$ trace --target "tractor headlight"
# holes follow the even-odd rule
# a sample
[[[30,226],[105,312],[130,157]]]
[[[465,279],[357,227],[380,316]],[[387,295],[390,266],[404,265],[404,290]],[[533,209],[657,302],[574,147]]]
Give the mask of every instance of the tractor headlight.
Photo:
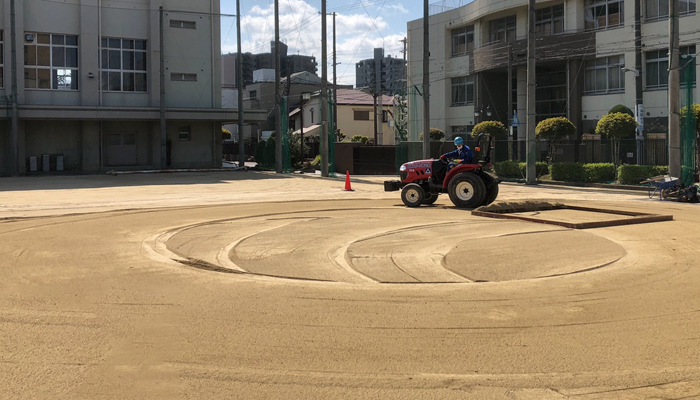
[[[407,169],[406,165],[404,164],[402,165],[401,166],[399,170],[401,172],[405,172]]]

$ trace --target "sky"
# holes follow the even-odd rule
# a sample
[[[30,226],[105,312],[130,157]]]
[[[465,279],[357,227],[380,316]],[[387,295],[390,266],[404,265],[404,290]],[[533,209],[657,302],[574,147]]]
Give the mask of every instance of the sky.
[[[385,49],[383,54],[398,58],[403,58],[403,40],[407,34],[407,22],[423,17],[423,3],[415,0],[327,0],[326,7],[327,13],[336,12],[337,56],[339,64],[337,68],[339,84],[355,84],[355,65],[358,61],[373,57],[373,49],[381,47]],[[318,63],[318,75],[321,76],[321,0],[279,0],[280,30],[280,40],[289,46],[288,54],[314,55]],[[274,38],[274,0],[241,0],[241,14],[242,52],[263,53],[270,51],[270,43]],[[236,17],[221,16],[222,36],[222,53],[237,53],[236,26]],[[332,82],[332,16],[327,16],[328,36],[328,79]],[[236,14],[236,0],[221,0],[221,14]]]

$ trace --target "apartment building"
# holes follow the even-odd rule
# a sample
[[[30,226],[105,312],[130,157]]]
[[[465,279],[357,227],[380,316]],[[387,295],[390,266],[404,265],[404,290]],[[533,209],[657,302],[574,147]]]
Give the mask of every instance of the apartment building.
[[[221,123],[236,116],[234,111],[221,109],[221,71],[219,1],[155,0],[104,1],[98,0],[67,0],[63,1],[15,0],[18,128],[15,149],[9,107],[0,112],[0,118],[5,122],[0,128],[0,176],[15,173],[12,160],[16,158],[18,173],[49,169],[61,169],[74,172],[95,172],[118,169],[186,168],[219,167],[221,160]],[[6,0],[0,8],[0,91],[6,103],[11,101],[12,88],[11,21],[10,2]],[[44,155],[49,156],[50,165],[41,165]],[[37,157],[38,165],[29,161]]]
[[[614,105],[623,104],[636,111],[645,136],[664,137],[667,131],[668,55],[668,0],[556,0],[536,2],[536,117],[537,121],[554,116],[567,116],[577,127],[579,136],[593,131],[598,121]],[[468,132],[477,123],[485,119],[496,119],[508,124],[516,114],[522,123],[520,130],[515,128],[515,139],[525,140],[528,0],[475,0],[462,7],[446,10],[430,16],[430,107],[431,125],[452,133]],[[690,66],[680,74],[683,82],[687,73],[693,82],[694,98],[698,98],[694,83],[697,72],[696,56],[700,37],[700,16],[696,14],[696,0],[680,0],[681,65]],[[409,81],[421,83],[423,73],[423,20],[408,22],[409,60]],[[422,98],[410,103],[411,114],[418,120],[422,115]]]
[[[377,74],[379,74],[379,83],[382,93],[391,95],[401,93],[405,91],[405,81],[404,77],[405,69],[405,61],[402,59],[385,56],[383,48],[374,48],[375,58],[362,60],[356,63],[356,88],[374,92],[379,90],[377,83]]]

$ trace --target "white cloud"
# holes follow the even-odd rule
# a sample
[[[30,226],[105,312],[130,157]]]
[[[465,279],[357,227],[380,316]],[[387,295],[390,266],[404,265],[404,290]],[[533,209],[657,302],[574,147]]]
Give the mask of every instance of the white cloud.
[[[386,55],[402,57],[403,44],[398,42],[406,36],[403,32],[395,33],[396,29],[391,30],[390,23],[381,16],[374,18],[361,11],[357,13],[338,13],[336,19],[337,44],[338,70],[339,83],[355,85],[355,63],[363,59],[372,58],[374,47],[384,47]],[[319,65],[318,75],[321,75],[321,16],[318,8],[303,0],[280,1],[280,40],[289,46],[288,54],[314,55]],[[262,7],[255,5],[248,13],[242,12],[242,48],[244,52],[261,53],[270,51],[270,44],[274,39],[274,5]],[[332,16],[327,16],[328,36],[328,77],[332,80]],[[222,38],[222,52],[236,52],[235,33]],[[394,5],[390,8],[394,13],[399,12],[403,13],[406,9],[401,5]],[[231,22],[222,20],[223,31],[227,33]],[[405,24],[399,29],[405,32]]]
[[[394,10],[403,14],[408,14],[409,12],[403,5],[399,3],[400,4],[387,5],[386,8],[388,8],[390,10]]]

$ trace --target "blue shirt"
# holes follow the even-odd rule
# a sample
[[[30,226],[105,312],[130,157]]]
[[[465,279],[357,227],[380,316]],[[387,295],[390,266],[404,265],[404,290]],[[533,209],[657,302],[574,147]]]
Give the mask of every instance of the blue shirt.
[[[470,148],[464,144],[461,149],[458,148],[450,152],[443,154],[443,157],[461,159],[463,163],[471,163],[473,160],[473,155]]]

